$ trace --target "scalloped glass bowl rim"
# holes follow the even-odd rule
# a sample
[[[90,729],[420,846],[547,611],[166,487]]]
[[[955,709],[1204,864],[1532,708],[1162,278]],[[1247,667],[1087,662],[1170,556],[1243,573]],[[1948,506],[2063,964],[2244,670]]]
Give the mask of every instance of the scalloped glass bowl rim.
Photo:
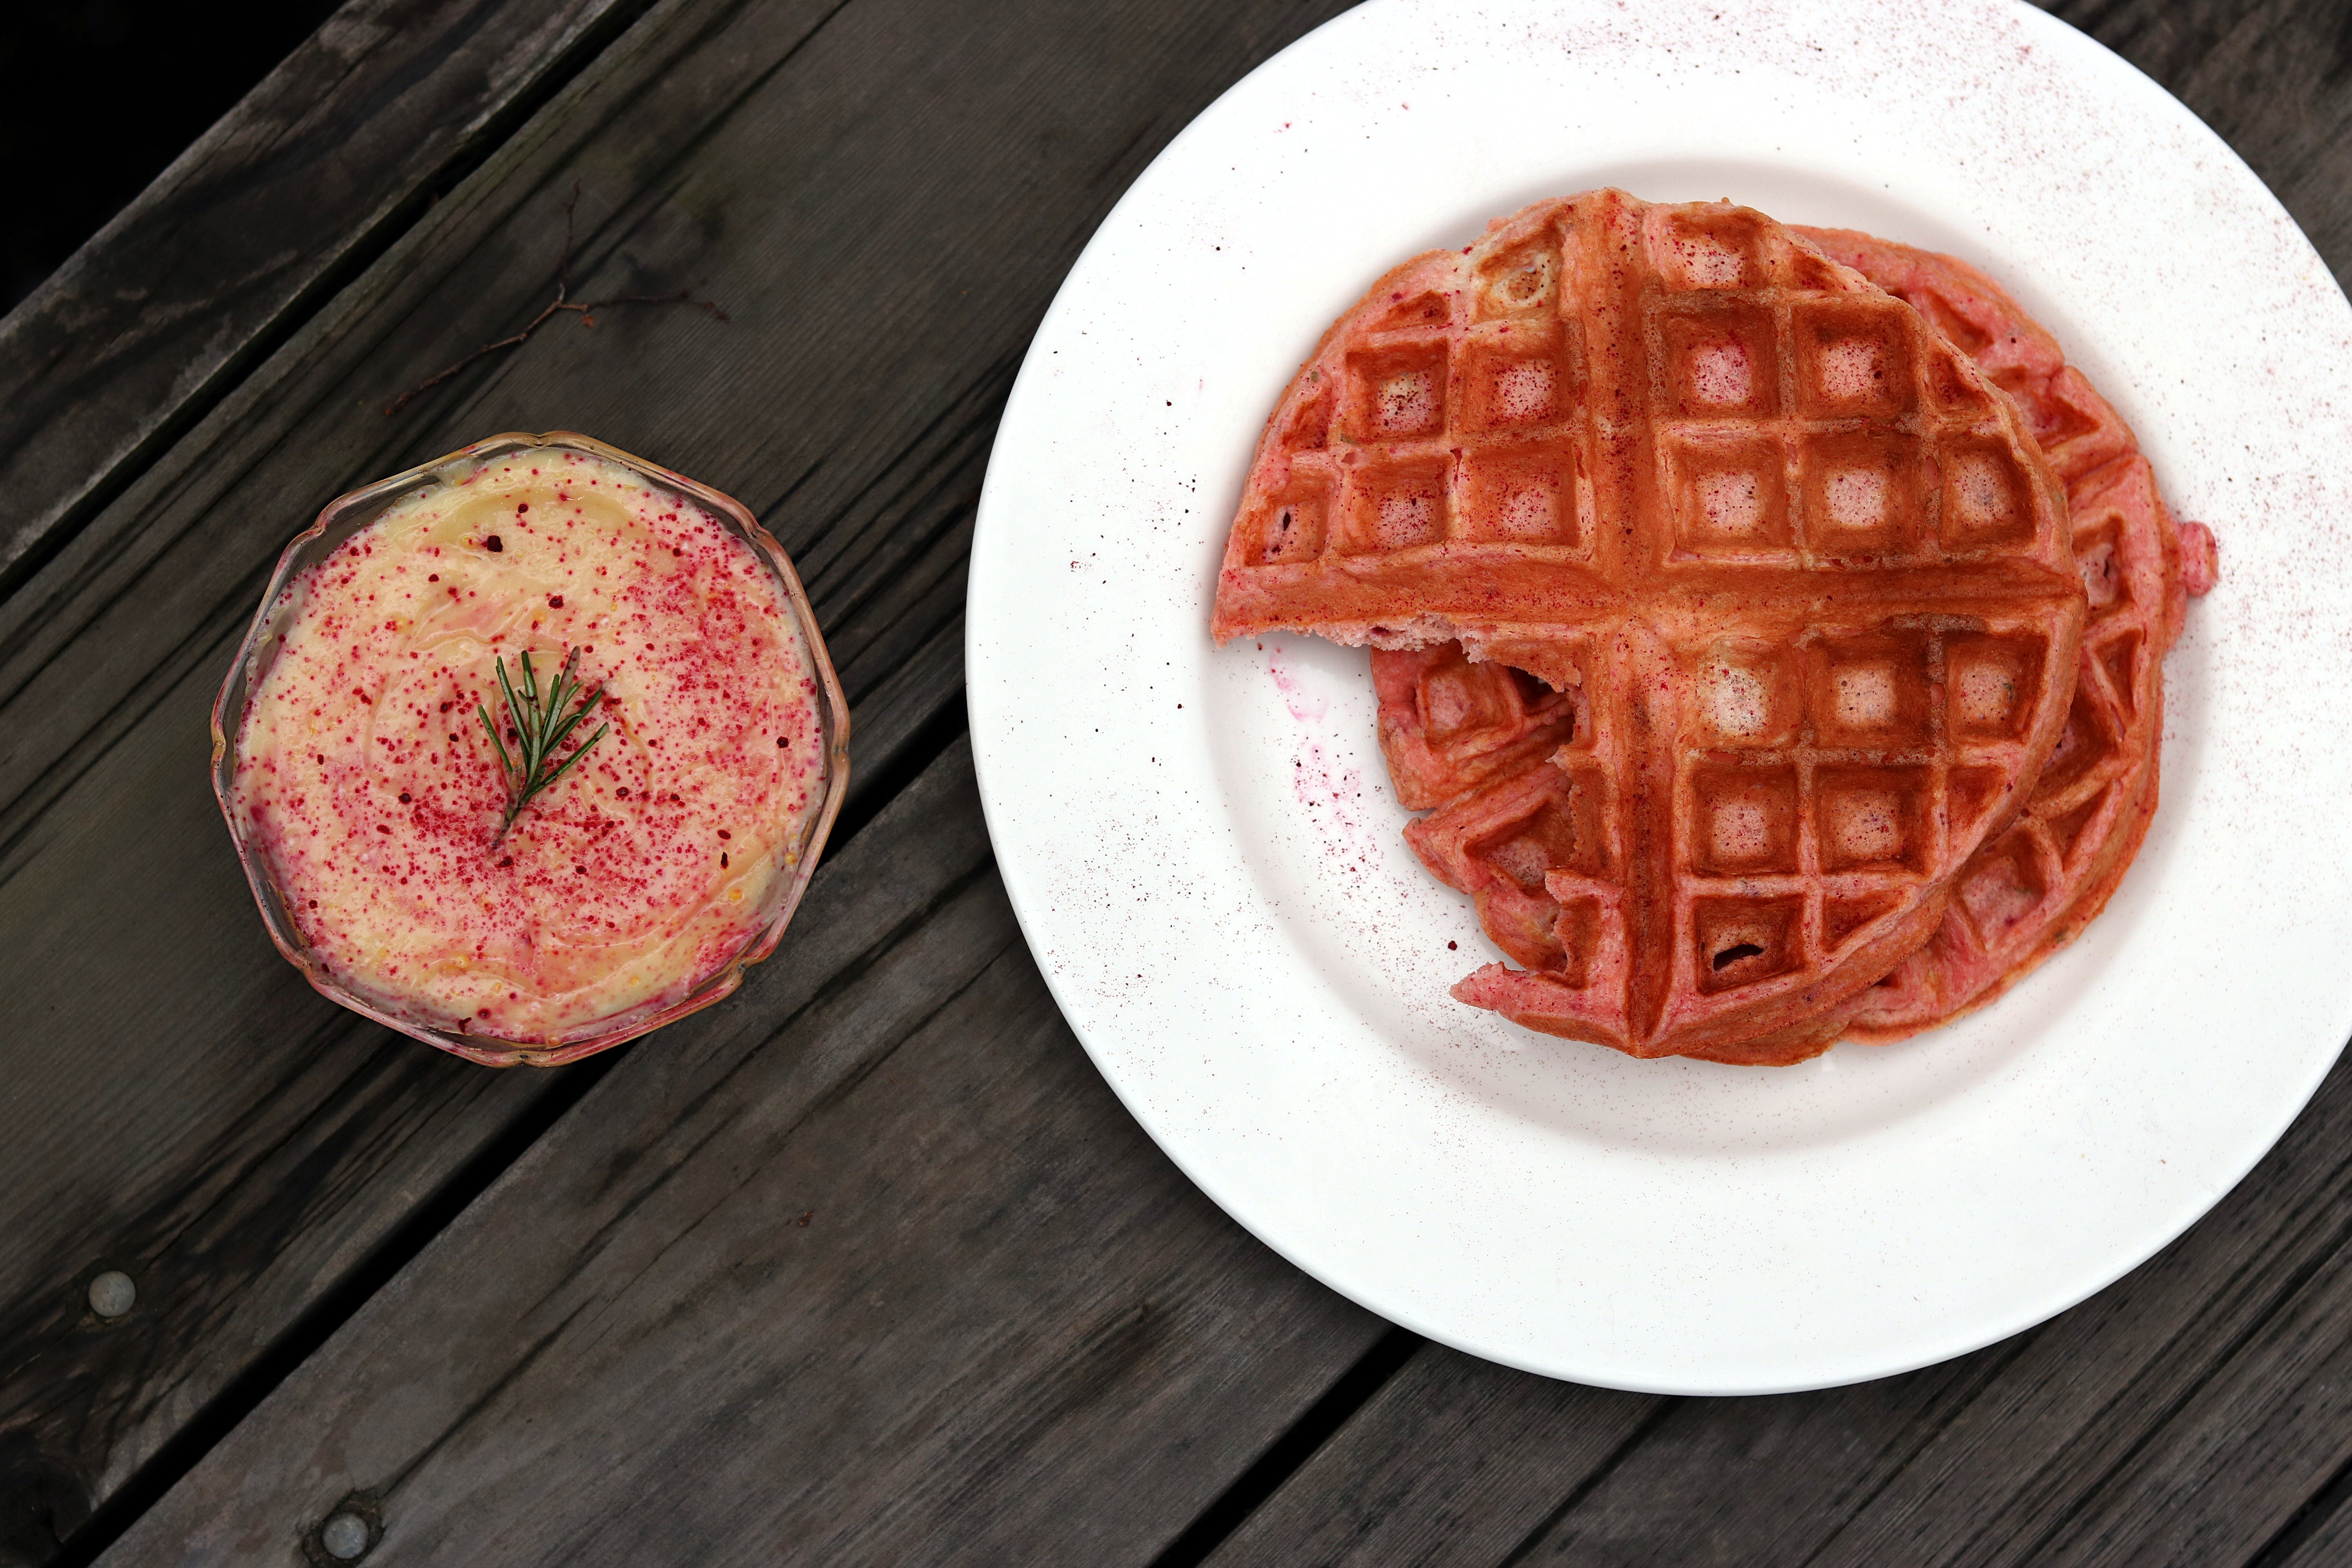
[[[272,943],[323,996],[389,1027],[482,1066],[553,1066],[572,1062],[633,1039],[725,998],[740,985],[745,969],[772,953],[820,859],[848,781],[848,710],[803,584],[781,544],[741,503],[718,490],[592,437],[568,431],[498,434],[335,498],[283,551],[212,710],[212,786]],[[471,465],[516,451],[541,448],[574,451],[614,463],[703,507],[760,555],[781,584],[817,678],[817,707],[826,751],[823,797],[808,819],[797,865],[777,885],[771,914],[738,956],[680,1000],[656,1007],[645,1003],[538,1044],[464,1034],[406,1016],[335,981],[301,942],[256,846],[249,842],[232,803],[236,730],[263,654],[286,608],[280,602],[293,575],[327,555],[399,499],[459,464]]]

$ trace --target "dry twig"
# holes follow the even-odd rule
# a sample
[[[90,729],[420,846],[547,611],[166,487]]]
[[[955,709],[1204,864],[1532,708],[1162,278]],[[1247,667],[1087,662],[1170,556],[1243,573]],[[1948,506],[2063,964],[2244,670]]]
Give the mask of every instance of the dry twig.
[[[575,180],[570,198],[565,202],[566,237],[560,266],[555,299],[517,333],[479,346],[430,378],[404,393],[384,407],[385,416],[394,416],[423,394],[451,378],[479,358],[522,344],[543,324],[561,312],[579,313],[583,328],[596,327],[595,310],[623,304],[683,304],[705,310],[720,322],[731,320],[714,301],[694,298],[689,289],[665,295],[621,294],[584,302],[569,300],[569,271],[574,249],[574,213],[581,192],[581,181]]]

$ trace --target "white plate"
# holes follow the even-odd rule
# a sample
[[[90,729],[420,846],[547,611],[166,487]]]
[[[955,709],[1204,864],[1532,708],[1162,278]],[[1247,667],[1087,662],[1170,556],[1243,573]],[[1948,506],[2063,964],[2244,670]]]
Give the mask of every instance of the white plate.
[[[1068,1019],[1123,1101],[1183,1170],[1241,1223],[1316,1277],[1387,1318],[1483,1357],[1591,1384],[1668,1392],[1759,1393],[1862,1381],[1962,1353],[2047,1318],[2131,1268],[2202,1215],[2278,1138],[2352,1031],[2352,311],[2315,252],[2252,173],[2177,101],[2096,44],[2026,5],[1990,0],[1555,0],[1508,6],[1377,0],[1297,43],[1226,93],[1156,160],[1090,242],[1037,334],[1003,420],[982,505],[970,586],[970,716],[990,826],[1022,926]],[[1386,267],[1536,199],[1607,184],[1657,200],[1734,197],[1790,221],[1856,226],[1977,259],[2052,329],[2137,428],[2177,510],[2216,529],[2224,574],[2170,658],[2162,805],[2137,868],[2086,937],[1979,1017],[1888,1049],[1847,1046],[1794,1069],[1647,1061],[1530,1035],[1447,999],[1449,983],[1493,956],[1467,904],[1411,860],[1377,749],[1366,655],[1299,638],[1213,648],[1205,634],[1218,560],[1261,422],[1322,330]]]

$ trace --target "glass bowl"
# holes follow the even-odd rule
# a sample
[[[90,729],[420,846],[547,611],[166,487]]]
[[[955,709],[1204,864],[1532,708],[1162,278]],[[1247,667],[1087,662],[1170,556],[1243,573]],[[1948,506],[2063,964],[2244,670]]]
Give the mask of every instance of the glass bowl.
[[[286,547],[213,710],[212,784],[271,940],[320,994],[352,1010],[455,1055],[486,1066],[557,1066],[611,1047],[718,1002],[737,989],[746,967],[772,954],[815,868],[848,783],[848,710],[804,591],[782,546],[743,505],[717,490],[584,436],[561,431],[542,435],[503,433],[344,495],[327,504],[314,523]],[[249,693],[270,668],[296,607],[288,590],[297,577],[404,498],[459,479],[483,461],[541,447],[574,451],[627,468],[654,488],[692,501],[750,547],[780,585],[817,680],[815,699],[824,750],[819,797],[808,813],[798,846],[784,845],[788,868],[772,879],[751,935],[732,959],[678,1000],[651,1000],[534,1042],[455,1030],[429,1018],[404,1015],[397,1002],[362,994],[330,975],[324,963],[305,945],[266,860],[232,801],[239,733]]]

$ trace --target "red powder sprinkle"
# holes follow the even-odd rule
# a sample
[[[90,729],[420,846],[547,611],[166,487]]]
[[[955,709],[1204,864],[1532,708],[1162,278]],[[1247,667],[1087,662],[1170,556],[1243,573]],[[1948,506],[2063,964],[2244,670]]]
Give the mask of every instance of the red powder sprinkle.
[[[432,574],[428,575],[428,582],[437,583],[439,578],[437,574]]]
[[[485,539],[485,548],[492,552],[502,552],[503,547],[502,541],[499,535],[490,535]]]
[[[519,503],[516,510],[519,514],[528,513],[530,508],[528,503]]]
[[[342,848],[345,869],[410,911],[412,897],[443,880],[463,890],[446,910],[417,908],[417,921],[443,914],[473,951],[505,942],[549,911],[609,935],[630,921],[698,920],[719,934],[677,962],[701,966],[755,914],[762,884],[732,884],[731,820],[741,815],[754,838],[756,874],[765,873],[769,843],[763,819],[742,809],[782,795],[797,810],[805,809],[808,782],[790,757],[772,774],[735,748],[749,742],[761,721],[810,722],[804,666],[785,658],[794,678],[772,696],[763,687],[748,697],[729,689],[722,674],[770,608],[751,561],[737,562],[716,527],[710,540],[614,540],[592,519],[566,518],[567,502],[552,518],[548,564],[585,582],[595,566],[599,616],[617,616],[614,631],[580,673],[604,677],[642,659],[654,676],[675,676],[654,719],[672,732],[641,737],[613,691],[599,700],[624,737],[625,753],[607,742],[581,772],[585,788],[562,791],[520,822],[509,837],[529,847],[488,852],[491,869],[524,871],[515,879],[483,875],[484,853],[505,800],[470,709],[487,700],[493,732],[505,732],[496,689],[425,636],[430,617],[403,613],[386,632],[384,604],[418,604],[390,576],[385,593],[342,594],[358,610],[331,626],[320,645],[319,708],[302,704],[342,753],[320,762],[318,786],[336,793],[300,806],[301,822],[320,821],[314,861]],[[697,804],[686,806],[681,785],[620,786],[617,777],[642,765],[652,781],[665,773],[696,779]],[[380,857],[351,848],[347,834],[372,825],[402,843]],[[724,877],[714,885],[691,840],[705,829],[719,839]],[[478,1022],[495,1031],[520,1007],[528,1015],[556,1004],[518,998],[505,1011],[485,1005]],[[554,614],[568,606],[569,584],[557,577],[558,593],[541,586],[542,607]],[[374,791],[389,782],[404,810],[387,817]],[[427,739],[439,717],[459,721],[437,752]],[[611,566],[569,557],[573,546],[612,552]],[[499,639],[530,647],[528,605],[518,626]],[[573,849],[574,881],[564,885],[555,872],[564,848]],[[660,554],[672,554],[690,570],[647,574]],[[434,569],[432,584],[467,601],[467,588]],[[503,538],[490,531],[457,547],[503,550]],[[353,730],[344,720],[356,701],[375,728]],[[795,748],[797,731],[769,731],[777,749]],[[436,794],[433,811],[411,811],[428,789]],[[423,697],[435,684],[453,692],[450,699]],[[319,573],[316,585],[332,591],[331,574]],[[532,520],[517,521],[539,539]]]

